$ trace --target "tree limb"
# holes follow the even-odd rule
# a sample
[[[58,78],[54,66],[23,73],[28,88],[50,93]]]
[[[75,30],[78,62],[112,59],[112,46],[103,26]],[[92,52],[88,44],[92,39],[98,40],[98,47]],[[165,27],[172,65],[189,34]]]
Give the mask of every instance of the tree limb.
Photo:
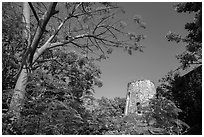
[[[35,10],[31,2],[28,2],[29,5],[37,21],[39,26],[40,26],[40,24],[39,19]]]
[[[51,3],[49,7],[47,12],[44,15],[42,21],[41,26],[38,26],[37,30],[32,42],[31,47],[30,55],[29,60],[30,65],[32,64],[33,58],[33,57],[38,46],[40,40],[45,30],[47,24],[51,17],[52,16],[60,11],[56,11],[55,8],[57,4],[58,3]]]
[[[68,39],[70,40],[65,40],[61,42],[51,43],[51,41],[57,34],[67,20],[73,17],[78,18],[80,16],[84,16],[82,15],[88,14],[86,13],[80,13],[82,14],[78,13],[80,14],[72,15],[68,17],[62,22],[61,23],[58,27],[58,28],[55,32],[46,42],[42,47],[37,50],[35,54],[31,56],[32,62],[34,63],[45,50],[50,49],[56,47],[62,46],[69,43],[73,42],[75,40],[82,38],[88,37],[92,37],[96,38],[96,36],[87,34],[82,34],[77,36],[73,38]],[[50,11],[54,10],[55,12],[55,8],[56,4],[54,7],[54,3],[52,4],[51,5],[48,10],[49,11],[52,10]],[[89,12],[88,13],[90,13],[100,12],[101,11],[106,9],[101,9],[99,10],[97,10]],[[114,43],[115,42],[99,38],[97,39],[102,40]],[[75,8],[76,10],[80,5],[82,3],[78,4]],[[48,11],[46,15],[45,16],[46,19],[46,16],[51,17],[52,15],[51,13],[50,16],[48,16]],[[105,8],[107,9],[111,9],[116,8],[118,7],[114,7],[110,8]],[[35,44],[35,43],[33,41],[32,46],[33,48]],[[45,22],[44,24],[46,25],[46,21],[43,22]],[[45,26],[43,25],[42,25],[44,29]],[[35,40],[35,37],[34,38],[34,39],[36,42],[37,40]],[[32,57],[33,56],[35,57]]]

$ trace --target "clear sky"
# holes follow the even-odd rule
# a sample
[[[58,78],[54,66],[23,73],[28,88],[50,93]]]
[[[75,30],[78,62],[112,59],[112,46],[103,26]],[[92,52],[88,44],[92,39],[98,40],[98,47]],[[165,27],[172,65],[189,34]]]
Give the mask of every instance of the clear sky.
[[[128,55],[128,53],[118,49],[115,49],[113,53],[109,57],[111,58],[98,63],[102,72],[103,87],[99,88],[95,87],[95,97],[100,98],[103,96],[108,98],[119,97],[125,97],[127,89],[127,83],[133,80],[143,79],[147,79],[153,81],[157,87],[158,83],[158,80],[162,78],[168,71],[176,69],[179,65],[179,61],[174,57],[178,54],[182,52],[185,48],[181,44],[179,45],[173,42],[168,42],[165,37],[169,30],[184,35],[188,33],[184,28],[185,24],[193,20],[193,16],[186,13],[177,13],[172,6],[176,3],[169,3],[165,2],[161,3],[157,2],[152,3],[148,2],[143,3],[141,2],[130,2],[128,3],[118,3],[125,9],[126,13],[120,17],[124,19],[128,25],[127,30],[130,32],[142,33],[146,35],[146,39],[141,42],[142,45],[145,46],[143,53],[139,52],[140,51],[136,52],[132,55]],[[141,15],[141,16],[147,27],[145,30],[139,28],[134,24],[132,20],[135,15]]]

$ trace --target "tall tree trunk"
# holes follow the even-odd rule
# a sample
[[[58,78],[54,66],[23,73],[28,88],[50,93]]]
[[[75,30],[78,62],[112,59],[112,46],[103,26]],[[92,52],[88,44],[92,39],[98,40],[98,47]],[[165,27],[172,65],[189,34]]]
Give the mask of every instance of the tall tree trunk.
[[[59,12],[55,10],[55,8],[57,4],[56,2],[52,3],[51,3],[47,11],[44,15],[41,22],[40,23],[38,27],[32,42],[31,43],[30,28],[30,12],[29,5],[28,3],[24,3],[23,12],[23,16],[24,14],[23,20],[26,24],[26,28],[24,31],[23,37],[26,39],[27,39],[28,45],[27,49],[30,49],[24,54],[26,54],[23,59],[24,60],[22,63],[22,68],[17,80],[17,82],[15,86],[14,92],[11,100],[10,105],[9,111],[15,116],[17,120],[19,119],[21,115],[20,116],[21,111],[23,108],[25,96],[25,90],[28,78],[28,73],[27,66],[32,65],[33,60],[34,61],[49,47],[50,43],[54,36],[52,37],[38,50],[37,47],[42,36],[45,30],[46,26],[50,19],[53,15],[58,13]],[[36,52],[37,49],[37,54]],[[30,60],[31,62],[28,61]],[[33,57],[34,55],[34,59]]]
[[[14,92],[11,100],[9,111],[17,118],[15,119],[19,119],[20,117],[20,113],[23,107],[24,102],[23,104],[25,94],[25,90],[27,81],[27,71],[25,67],[22,68],[24,69],[22,69],[17,81],[16,85],[15,86]]]
[[[27,73],[25,62],[22,67],[21,71],[17,80],[11,101],[9,110],[18,120],[20,117],[20,113],[23,107],[24,102],[23,104],[25,94],[25,90],[27,81],[28,71]],[[27,40],[28,45],[26,46],[29,46],[31,42],[30,37],[30,11],[29,6],[27,2],[24,2],[23,5],[23,21],[26,25],[24,30],[23,33],[23,37],[26,41]],[[27,58],[26,55],[25,57]]]

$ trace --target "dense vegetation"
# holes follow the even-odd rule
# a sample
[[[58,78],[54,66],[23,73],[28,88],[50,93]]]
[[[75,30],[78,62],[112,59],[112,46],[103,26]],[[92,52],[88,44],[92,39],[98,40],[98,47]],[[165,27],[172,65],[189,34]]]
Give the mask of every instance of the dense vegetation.
[[[138,35],[123,32],[123,22],[118,24],[111,24],[110,18],[114,18],[116,12],[109,11],[108,9],[115,9],[116,5],[109,3],[101,3],[105,8],[99,9],[100,13],[96,14],[96,8],[98,3],[68,3],[64,4],[70,17],[75,19],[74,13],[82,12],[83,17],[81,22],[75,26],[69,27],[58,35],[54,31],[54,37],[51,41],[47,41],[47,37],[53,34],[53,29],[43,30],[44,32],[41,36],[36,48],[39,49],[46,43],[56,44],[54,48],[49,48],[42,53],[34,62],[27,60],[31,58],[34,53],[39,54],[35,50],[31,52],[28,48],[29,41],[22,36],[24,28],[26,30],[26,25],[22,20],[21,7],[15,3],[3,3],[2,10],[2,98],[2,133],[8,135],[12,135],[16,134],[21,135],[61,135],[59,134],[68,135],[115,135],[130,134],[134,135],[147,134],[166,134],[170,135],[179,134],[184,134],[190,127],[180,120],[180,113],[186,113],[185,108],[179,108],[177,103],[175,99],[176,95],[172,99],[163,94],[159,94],[150,101],[149,107],[143,108],[145,113],[139,117],[133,114],[124,117],[125,102],[125,98],[117,98],[110,99],[106,98],[96,99],[93,97],[94,93],[94,86],[102,87],[102,83],[100,80],[101,72],[99,68],[94,62],[101,59],[106,58],[105,50],[108,55],[112,52],[112,47],[116,47],[126,49],[130,55],[135,50],[142,50],[138,42],[145,37]],[[23,69],[22,65],[26,65],[26,77],[25,94],[20,94],[24,98],[16,98],[13,93],[18,93],[16,86]],[[34,40],[39,23],[34,13],[31,32],[31,38]],[[117,33],[122,33],[123,37],[127,36],[132,43],[126,43],[118,39],[122,36],[117,37]],[[36,3],[35,8],[39,8],[39,11],[44,12],[46,7],[50,7],[41,3]],[[135,17],[134,21],[144,28],[143,23],[139,18]],[[82,52],[72,51],[67,44],[71,44]],[[67,41],[67,39],[73,39],[67,43],[62,46],[56,46],[58,43]],[[24,107],[18,109],[13,103],[17,99],[17,103]],[[77,25],[83,25],[81,29],[76,31]],[[47,26],[54,27],[56,24],[51,23]],[[90,52],[95,55],[88,56],[86,52]],[[85,32],[90,33],[90,35],[81,35]],[[98,21],[98,24],[94,24],[93,21]],[[77,40],[81,36],[83,40]],[[99,48],[102,44],[105,48]],[[54,17],[58,19],[60,16]],[[106,39],[108,35],[110,39]],[[87,42],[84,46],[85,41]]]
[[[192,70],[186,74],[181,76],[179,70],[169,72],[165,77],[161,79],[161,84],[158,88],[158,93],[173,101],[179,108],[183,110],[183,112],[179,114],[179,118],[186,122],[190,127],[188,134],[202,134],[202,3],[198,2],[193,3],[189,2],[187,3],[181,3],[175,6],[176,11],[180,13],[187,13],[196,15],[193,21],[194,22],[186,23],[185,28],[188,32],[187,36],[182,36],[178,34],[170,32],[167,36],[168,41],[182,42],[185,44],[186,50],[182,53],[177,56],[177,59],[181,62],[181,66],[178,68],[182,68],[184,70]]]

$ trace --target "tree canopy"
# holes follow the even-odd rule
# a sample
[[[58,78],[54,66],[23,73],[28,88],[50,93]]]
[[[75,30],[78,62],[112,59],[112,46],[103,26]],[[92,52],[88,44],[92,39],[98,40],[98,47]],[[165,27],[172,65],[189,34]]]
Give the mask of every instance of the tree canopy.
[[[181,62],[182,66],[180,66],[184,69],[188,68],[193,65],[198,65],[202,64],[202,3],[200,2],[189,2],[185,3],[180,3],[175,6],[175,10],[179,13],[187,13],[196,15],[193,21],[194,22],[186,23],[185,28],[188,32],[188,35],[183,37],[181,35],[174,33],[170,31],[167,35],[166,38],[167,36],[168,41],[174,41],[178,43],[180,42],[184,42],[186,47],[186,51],[178,55],[177,54],[177,59]]]

